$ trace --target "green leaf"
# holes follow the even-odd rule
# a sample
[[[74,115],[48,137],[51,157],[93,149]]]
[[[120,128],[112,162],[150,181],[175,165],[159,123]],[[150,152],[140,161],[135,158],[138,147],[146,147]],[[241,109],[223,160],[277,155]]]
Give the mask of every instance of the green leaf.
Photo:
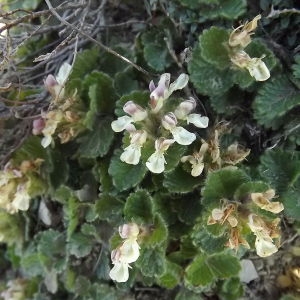
[[[202,223],[201,226],[199,226],[195,227],[192,233],[193,244],[197,247],[199,247],[204,251],[209,254],[213,254],[214,253],[223,251],[225,247],[226,242],[228,241],[228,237],[224,236],[216,237],[211,234],[204,228]]]
[[[100,194],[99,200],[96,201],[95,206],[95,210],[97,215],[100,220],[106,220],[112,222],[113,220],[120,219],[122,215],[122,211],[123,209],[124,203],[117,198],[106,193],[102,193],[104,194]]]
[[[224,0],[220,3],[222,3],[219,7],[219,15],[227,19],[236,19],[242,15],[246,12],[247,5],[247,1],[245,0]]]
[[[99,49],[95,48],[85,50],[80,53],[77,54],[75,62],[72,68],[72,71],[68,79],[66,86],[67,90],[72,91],[77,87],[72,85],[72,80],[78,79],[83,80],[84,76],[96,69],[95,67],[99,64],[97,62],[99,58]]]
[[[235,192],[238,187],[249,180],[248,176],[241,170],[235,167],[227,167],[211,173],[207,177],[202,193],[203,196],[202,201],[203,206],[208,210],[218,207],[220,204],[220,200],[224,198],[229,199],[227,200],[232,200]]]
[[[139,224],[143,224],[152,223],[153,221],[153,213],[154,207],[153,200],[149,193],[145,190],[139,190],[135,192],[130,194],[126,201],[126,203],[124,209],[124,215],[126,220],[130,222],[131,221],[133,221]]]
[[[71,237],[68,244],[68,248],[69,252],[71,255],[75,255],[77,258],[81,258],[86,256],[91,252],[93,244],[93,240],[89,237],[79,232],[80,233],[73,233]]]
[[[163,275],[166,269],[166,261],[164,252],[159,248],[142,248],[140,257],[139,258],[136,263],[136,265],[144,276],[153,277],[159,277]]]
[[[222,298],[223,299],[230,300],[234,300],[241,299],[241,298],[243,295],[243,287],[241,283],[239,278],[229,278],[229,279],[224,281],[221,288],[220,294]]]
[[[172,61],[171,55],[169,53],[166,43],[164,39],[166,36],[165,31],[157,28],[153,28],[142,34],[141,39],[142,43],[144,47],[143,51],[145,60],[150,67],[159,72],[164,70],[166,68],[171,65]]]
[[[102,157],[107,154],[109,150],[112,143],[114,137],[114,133],[111,127],[112,117],[104,117],[94,122],[96,123],[92,131],[90,131],[84,135],[81,139],[78,139],[80,146],[78,150],[79,155],[86,158],[91,158]]]
[[[154,247],[162,245],[167,239],[168,237],[168,228],[165,222],[160,214],[156,214],[154,220],[151,232],[150,232],[149,236],[146,236],[143,241],[143,245],[146,245],[150,247]]]
[[[268,128],[271,127],[275,128],[281,125],[279,121],[277,124],[278,119],[280,122],[280,117],[284,116],[288,111],[300,104],[300,92],[288,79],[287,75],[280,75],[273,78],[269,81],[264,84],[262,88],[258,91],[258,95],[255,99],[253,105],[254,115],[257,120],[259,124],[263,125]],[[272,108],[270,111],[270,106]]]
[[[201,55],[201,51],[200,47],[196,47],[193,52],[192,58],[188,64],[188,69],[190,76],[191,81],[194,85],[199,93],[212,96],[219,95],[225,93],[233,85],[232,76],[232,72],[228,69],[220,70],[205,61],[204,60]]]
[[[147,171],[145,165],[141,162],[137,165],[132,165],[124,163],[120,160],[121,150],[116,150],[113,156],[109,167],[108,172],[112,177],[113,183],[116,188],[120,191],[127,190],[139,184],[143,179]]]
[[[281,195],[280,200],[283,203],[284,207],[284,214],[288,216],[289,217],[293,218],[298,221],[300,221],[300,196],[299,198],[300,192],[300,181],[299,179],[295,187],[292,187],[286,192]]]
[[[73,233],[76,229],[79,222],[79,215],[80,209],[79,211],[80,205],[78,201],[75,197],[71,196],[67,201],[67,203],[64,207],[64,217],[67,227],[67,240],[68,242],[70,238]]]
[[[230,59],[228,55],[227,44],[228,44],[229,34],[227,30],[213,26],[209,29],[204,30],[199,39],[200,46],[201,50],[201,55],[204,60],[213,65],[218,69],[222,70],[229,67],[231,64]]]
[[[183,156],[187,149],[187,146],[185,146],[175,143],[168,149],[165,155],[166,164],[164,173],[167,173],[174,170],[174,169],[180,162],[180,158]]]
[[[26,274],[31,277],[42,275],[44,271],[43,272],[43,267],[40,261],[39,255],[36,248],[32,243],[25,251],[21,256],[20,265],[24,272]]]
[[[97,299],[106,300],[119,300],[124,298],[125,300],[125,296],[120,293],[122,292],[120,292],[113,287],[105,284],[101,284],[95,283],[89,288],[88,293],[83,299],[84,300],[93,300]]]
[[[39,252],[47,256],[52,257],[59,255],[59,256],[64,255],[65,249],[65,235],[62,233],[58,231],[51,229],[44,231],[39,234],[39,241],[38,246],[37,248]]]
[[[239,89],[235,88],[232,88],[224,94],[219,95],[210,97],[210,103],[215,112],[219,114],[223,114],[227,117],[230,117],[240,112],[244,104],[242,100],[245,96],[245,93]]]
[[[192,263],[187,267],[185,271],[186,271],[185,277],[188,282],[189,283],[194,286],[206,286],[210,284],[214,281],[214,275],[211,270],[208,266],[206,260],[206,256],[201,254],[201,255],[196,256]]]
[[[160,277],[159,277],[158,281],[159,285],[169,289],[171,289],[175,287],[179,284],[181,277],[182,271],[183,271],[181,267],[177,264],[173,263],[168,260],[166,262],[166,270],[164,274]]]
[[[198,1],[192,0],[179,0],[179,1],[181,4],[190,8],[193,9],[199,8],[201,4],[208,4],[206,5],[215,4],[219,4],[219,0],[196,0]]]
[[[116,92],[120,95],[125,95],[130,93],[133,91],[137,90],[139,86],[137,81],[135,78],[135,73],[134,73],[132,68],[130,67],[125,70],[114,75],[114,85]]]
[[[275,189],[277,193],[281,194],[286,191],[294,185],[298,179],[300,175],[300,156],[299,152],[293,152],[283,151],[279,149],[275,150],[268,150],[260,157],[261,163],[259,167],[259,171],[262,177],[270,183],[271,187]]]
[[[202,294],[195,293],[185,288],[181,288],[177,295],[176,294],[175,300],[204,300],[204,298],[200,295]]]
[[[190,192],[198,186],[199,186],[201,182],[199,178],[191,176],[191,175],[182,169],[182,166],[179,166],[173,171],[169,173],[166,173],[164,176],[163,186],[167,188],[170,192],[182,193],[186,193]]]
[[[187,224],[194,224],[195,220],[199,217],[201,213],[203,208],[202,209],[200,198],[198,194],[197,195],[193,195],[187,194],[188,195],[183,195],[175,202],[174,203],[175,210],[177,211],[179,220],[184,223]]]
[[[221,253],[219,254],[215,254],[208,257],[207,258],[206,262],[212,272],[216,277],[224,279],[225,278],[234,277],[232,276],[237,276],[240,270],[240,264],[238,258],[235,257],[229,254]]]
[[[294,78],[295,77],[299,79],[300,79],[300,55],[296,55],[294,58],[296,63],[292,66]]]
[[[47,162],[41,167],[46,170],[45,171],[45,172],[48,176],[48,180],[51,185],[53,189],[56,189],[67,181],[69,174],[68,175],[69,167],[69,166],[66,161],[66,158],[61,150],[61,145],[59,148],[51,149],[47,148],[48,158],[49,158]]]
[[[98,71],[94,71],[87,76],[84,81],[84,91],[88,92],[89,102],[89,110],[86,115],[85,121],[86,127],[92,130],[95,118],[97,114],[104,113],[109,113],[113,112],[114,107],[117,97],[115,91],[113,87],[113,82],[111,78],[106,74]]]

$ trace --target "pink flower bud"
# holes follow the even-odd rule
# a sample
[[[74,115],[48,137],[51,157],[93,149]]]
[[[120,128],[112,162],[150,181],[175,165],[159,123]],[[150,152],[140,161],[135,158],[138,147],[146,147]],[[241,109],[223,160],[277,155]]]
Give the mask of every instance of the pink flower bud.
[[[196,106],[196,102],[194,98],[190,97],[188,100],[181,102],[179,106],[176,108],[175,113],[176,117],[179,119],[185,119],[188,114],[190,114],[192,110],[194,110]]]
[[[177,124],[177,119],[174,113],[171,112],[163,116],[162,120],[162,124],[164,128],[168,130],[172,130]]]
[[[123,110],[128,114],[135,120],[133,121],[140,121],[144,120],[147,116],[147,113],[145,109],[144,109],[140,106],[136,104],[132,101],[127,101],[123,107]]]
[[[58,85],[58,83],[53,75],[49,74],[51,75],[48,75],[46,79],[44,81],[45,86],[48,91],[50,91],[54,86]]]
[[[152,79],[149,84],[149,88],[150,92],[153,92],[154,91],[156,87]]]
[[[33,121],[32,135],[33,133],[33,135],[37,135],[41,134],[43,129],[44,129],[45,125],[45,122],[43,118],[40,118]]]
[[[111,259],[113,263],[119,262],[121,257],[121,252],[119,248],[112,250],[111,255]]]
[[[137,224],[133,223],[128,223],[130,224],[124,224],[121,226],[119,226],[119,233],[121,237],[121,238],[125,239],[130,238],[136,238],[138,236],[139,232],[139,228]]]

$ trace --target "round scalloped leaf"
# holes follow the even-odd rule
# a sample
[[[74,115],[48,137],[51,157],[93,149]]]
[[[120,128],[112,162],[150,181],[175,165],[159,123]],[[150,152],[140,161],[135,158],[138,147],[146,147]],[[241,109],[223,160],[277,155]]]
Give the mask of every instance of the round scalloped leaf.
[[[78,151],[78,153],[81,157],[90,158],[102,157],[107,154],[109,150],[112,143],[114,137],[114,133],[111,127],[112,117],[102,117],[101,119],[96,121],[93,127],[93,130],[88,132],[80,138],[78,140],[80,144]]]
[[[227,167],[216,171],[209,174],[206,180],[205,185],[202,191],[203,198],[202,199],[202,203],[205,208],[209,210],[218,207],[220,204],[220,200],[223,199],[233,200],[233,197],[238,187],[242,184],[249,181],[249,177],[241,170],[235,167]]]
[[[276,150],[269,150],[264,153],[260,158],[261,162],[259,169],[260,175],[270,183],[271,187],[275,189],[277,193],[281,194],[281,193],[285,192],[294,186],[294,185],[300,177],[300,156],[299,152],[294,151],[290,152],[278,149]]]
[[[143,243],[143,245],[146,245],[150,247],[153,247],[161,245],[167,240],[168,236],[168,228],[165,222],[160,214],[156,214],[154,218],[153,227],[150,234],[144,238]]]
[[[259,124],[263,125],[268,128],[271,127],[275,128],[282,124],[276,122],[278,119],[280,122],[280,117],[284,116],[288,111],[295,107],[300,105],[300,95],[299,91],[288,78],[286,75],[280,75],[276,77],[265,83],[259,91],[253,103],[254,115],[257,120]]]
[[[201,49],[198,47],[196,47],[193,52],[193,56],[188,65],[188,69],[190,76],[191,81],[194,85],[199,93],[212,96],[222,94],[229,90],[233,84],[232,77],[232,73],[230,69],[220,70],[218,69],[204,60],[201,55]]]
[[[195,257],[195,258],[190,265],[186,268],[185,273],[185,278],[190,285],[195,286],[200,286],[204,287],[214,282],[215,277],[211,270],[208,266],[206,261],[206,257],[202,254]]]
[[[143,275],[149,277],[159,277],[163,275],[165,273],[166,269],[166,262],[165,255],[163,250],[159,248],[142,248],[140,257],[139,258],[136,263],[136,265],[140,270]]]
[[[198,177],[194,177],[189,174],[182,169],[182,166],[179,166],[173,171],[169,173],[166,173],[164,178],[163,185],[165,187],[172,193],[174,192],[179,193],[187,193],[193,191],[196,187],[200,185],[201,181]]]
[[[300,79],[300,55],[296,55],[298,56],[294,56],[296,57],[294,58],[296,63],[292,66],[294,78],[295,76],[298,79]]]
[[[166,44],[165,40],[165,33],[163,29],[153,28],[142,34],[141,39],[144,49],[143,48],[144,57],[148,65],[156,71],[160,72],[169,66],[170,66],[173,61]]]
[[[174,288],[180,283],[181,275],[183,271],[181,267],[177,264],[174,263],[167,260],[166,261],[166,270],[164,274],[160,277],[159,277],[158,281],[159,285],[169,289]]]
[[[119,191],[124,191],[136,186],[142,181],[147,171],[145,165],[141,162],[137,165],[132,165],[125,163],[120,160],[120,156],[122,151],[118,149],[114,153],[109,166],[108,173],[112,176],[113,184]]]
[[[149,193],[145,190],[139,190],[135,192],[130,194],[126,201],[126,203],[124,209],[124,216],[127,221],[132,222],[132,221],[141,224],[153,223],[153,219],[154,207],[153,200]],[[154,235],[153,237],[152,236],[153,240],[157,240]]]
[[[283,194],[280,198],[284,206],[284,214],[288,216],[289,217],[293,218],[298,221],[300,221],[300,196],[299,198],[300,192],[300,181],[299,179],[296,187],[290,188],[287,192]]]
[[[231,64],[230,60],[226,46],[228,44],[229,34],[227,30],[214,26],[209,29],[204,30],[202,34],[199,39],[199,43],[200,45],[202,58],[209,63],[213,64],[217,68],[222,70],[229,67]]]
[[[222,253],[218,253],[210,256],[206,259],[207,264],[214,275],[218,278],[229,278],[235,276],[237,276],[241,268],[240,266],[239,259],[236,257],[229,254]]]

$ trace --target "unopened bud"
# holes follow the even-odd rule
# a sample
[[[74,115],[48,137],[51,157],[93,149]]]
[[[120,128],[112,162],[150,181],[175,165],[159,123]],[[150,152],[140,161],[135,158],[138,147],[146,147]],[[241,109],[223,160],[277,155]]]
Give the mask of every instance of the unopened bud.
[[[168,130],[172,130],[177,124],[177,119],[174,113],[171,112],[163,116],[162,120],[162,124],[165,129]]]
[[[182,102],[180,104],[176,109],[174,113],[178,119],[185,119],[188,114],[192,112],[191,111],[195,109],[196,105],[196,102],[194,98],[190,97],[189,99]]]
[[[41,134],[43,129],[44,129],[45,126],[45,122],[43,118],[40,118],[33,121],[33,126],[32,133],[33,135],[37,135]]]
[[[147,113],[145,109],[144,109],[140,106],[136,104],[132,101],[127,101],[123,107],[123,110],[128,114],[135,120],[133,121],[140,121],[144,120],[147,116]]]
[[[130,224],[124,224],[121,226],[119,226],[119,233],[121,237],[121,238],[125,239],[130,238],[136,238],[138,236],[139,232],[139,228],[137,224],[133,223],[128,223]]]

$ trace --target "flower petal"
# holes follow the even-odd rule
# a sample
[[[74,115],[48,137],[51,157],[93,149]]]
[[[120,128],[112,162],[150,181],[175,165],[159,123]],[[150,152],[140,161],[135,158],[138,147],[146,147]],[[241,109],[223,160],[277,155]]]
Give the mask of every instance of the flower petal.
[[[58,73],[56,77],[56,82],[57,80],[58,84],[62,86],[65,82],[69,76],[69,75],[71,71],[72,67],[69,63],[65,62],[64,62],[62,66],[60,68]]]
[[[158,151],[154,153],[149,157],[147,162],[146,163],[147,168],[153,173],[157,173],[155,174],[161,173],[163,172],[165,168],[164,165],[166,162],[163,153],[161,153]]]
[[[136,240],[137,239],[131,238],[128,239],[127,238],[119,249],[121,253],[120,260],[121,262],[126,263],[132,263],[136,261],[140,255],[139,246]]]
[[[194,114],[189,114],[187,117],[187,122],[188,124],[191,123],[197,127],[200,128],[207,128],[208,126],[209,121],[208,117],[204,116],[199,115],[201,114],[196,114],[192,113]]]
[[[255,78],[256,81],[263,81],[267,80],[270,76],[270,73],[267,67],[263,61],[262,62],[261,58],[252,58],[251,61],[252,62],[248,64],[247,68],[251,76]]]
[[[200,176],[203,171],[204,167],[204,163],[202,162],[194,164],[193,163],[192,168],[191,175],[194,177]]]
[[[128,164],[137,165],[139,162],[141,155],[141,146],[134,144],[130,144],[129,146],[125,148],[123,153],[121,154],[120,159],[122,161]]]
[[[278,248],[274,245],[272,240],[270,237],[262,235],[257,235],[255,243],[256,251],[258,256],[263,257],[267,257],[277,252],[278,250]]]
[[[41,144],[43,147],[44,148],[48,147],[52,142],[52,136],[50,135],[45,136],[42,140],[41,143]]]
[[[180,74],[180,76],[172,83],[170,85],[166,95],[165,94],[165,99],[169,98],[169,97],[173,92],[177,90],[182,89],[186,86],[189,80],[189,76],[188,75],[183,73],[184,74]]]
[[[133,122],[133,119],[131,117],[127,116],[124,116],[120,117],[116,120],[111,123],[111,128],[112,126],[113,131],[117,132],[121,132],[121,131],[125,130],[128,125]]]
[[[178,144],[185,145],[189,145],[193,143],[196,139],[196,135],[195,134],[188,131],[182,127],[176,127],[171,130],[173,137]]]
[[[117,262],[114,265],[114,266],[109,273],[110,278],[118,282],[126,282],[129,278],[129,269],[128,271],[129,266],[127,263]]]

